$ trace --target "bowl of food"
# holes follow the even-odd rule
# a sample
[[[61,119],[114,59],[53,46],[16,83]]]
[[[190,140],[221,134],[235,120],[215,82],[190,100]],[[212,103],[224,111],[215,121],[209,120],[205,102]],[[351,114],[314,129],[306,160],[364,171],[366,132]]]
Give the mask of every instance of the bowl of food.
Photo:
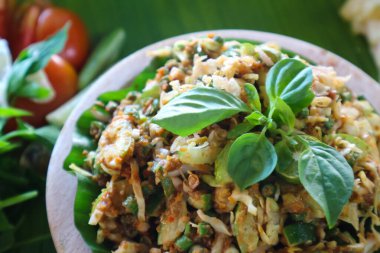
[[[380,109],[379,85],[362,71],[345,60],[319,47],[285,36],[247,30],[218,30],[184,35],[168,39],[149,46],[124,59],[99,78],[67,121],[57,142],[50,162],[46,196],[50,228],[58,252],[297,252],[374,252],[380,248],[379,191],[379,158],[380,118],[375,111]]]

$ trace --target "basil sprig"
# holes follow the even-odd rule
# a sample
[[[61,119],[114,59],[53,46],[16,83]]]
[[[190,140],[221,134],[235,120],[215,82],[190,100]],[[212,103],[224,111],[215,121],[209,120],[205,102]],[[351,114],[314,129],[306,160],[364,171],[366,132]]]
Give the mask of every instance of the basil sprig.
[[[311,68],[299,60],[295,59],[283,59],[276,63],[267,74],[265,85],[270,104],[266,114],[261,113],[261,102],[256,88],[251,84],[244,85],[248,106],[239,99],[225,92],[212,88],[196,88],[175,98],[160,110],[153,122],[174,133],[183,136],[197,132],[203,128],[241,112],[249,113],[242,122],[229,132],[228,138],[234,140],[229,148],[227,162],[227,172],[237,186],[244,189],[263,180],[273,173],[276,166],[279,174],[292,183],[301,183],[314,200],[319,204],[325,213],[327,222],[330,228],[334,226],[344,206],[351,196],[354,182],[354,178],[352,169],[341,154],[333,148],[309,136],[304,135],[300,137],[294,129],[295,119],[295,114],[310,105],[314,97],[311,87],[313,79]],[[281,134],[282,139],[275,149],[272,144],[266,137],[267,130],[273,135]],[[247,133],[257,126],[262,126],[261,134]],[[212,183],[215,179],[207,178]],[[283,162],[282,159],[291,159]]]
[[[67,35],[69,24],[68,24],[51,37],[44,41],[37,43],[31,45],[20,53],[13,65],[8,79],[7,90],[8,100],[11,101],[15,96],[42,99],[50,96],[51,90],[27,79],[26,77],[37,72],[46,66],[52,55],[59,53],[63,49],[67,39]]]
[[[194,133],[212,124],[232,116],[240,112],[249,112],[250,108],[242,101],[229,93],[218,89],[206,87],[198,87],[181,94],[173,99],[159,111],[152,121],[167,130],[175,134],[182,136],[186,136]]]

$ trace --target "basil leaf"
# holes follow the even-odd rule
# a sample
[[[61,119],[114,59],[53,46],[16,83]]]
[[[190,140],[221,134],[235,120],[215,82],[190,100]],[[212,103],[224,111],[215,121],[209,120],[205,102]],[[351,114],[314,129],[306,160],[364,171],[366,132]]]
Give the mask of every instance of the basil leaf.
[[[54,35],[46,40],[41,42],[30,45],[30,46],[22,51],[16,60],[12,68],[8,79],[8,83],[7,92],[9,96],[13,96],[21,87],[29,83],[25,78],[29,75],[35,73],[45,67],[53,54],[57,54],[63,49],[67,39],[67,32],[69,27],[70,26],[66,25]]]
[[[197,87],[174,98],[168,104],[164,106],[152,120],[152,121],[167,130],[175,134],[182,136],[186,136],[196,132],[212,124],[232,116],[240,112],[249,112],[250,108],[242,101],[234,96],[224,91],[218,89],[205,87]]]
[[[21,109],[10,107],[0,107],[0,118],[5,118],[18,117],[29,116],[32,114],[28,111],[26,111]]]
[[[15,95],[18,97],[22,97],[38,99],[44,99],[48,98],[52,95],[52,91],[51,88],[46,87],[39,84],[35,82],[27,82],[26,84],[21,87],[20,88],[20,89],[15,92]]]
[[[237,138],[231,147],[228,157],[228,173],[236,184],[242,189],[244,189],[267,178],[273,171],[277,163],[277,156],[274,148],[271,142],[262,134],[247,133]]]
[[[276,63],[270,70],[267,75],[266,82],[266,91],[270,100],[273,101],[277,98],[281,98],[295,113],[299,111],[310,104],[314,97],[311,87],[313,79],[312,71],[311,68],[300,61],[295,59],[285,59]]]
[[[278,159],[278,162],[276,168],[276,172],[283,178],[287,181],[291,183],[300,183],[298,169],[298,158],[300,154],[300,145],[295,145],[290,143],[284,138],[281,142],[276,143],[275,148]]]
[[[294,128],[295,122],[295,115],[290,107],[280,98],[276,98],[273,103],[272,101],[271,107],[273,111],[273,117],[277,123],[280,122],[284,124],[290,128],[290,129]]]
[[[237,125],[231,130],[228,132],[227,137],[229,139],[234,139],[240,136],[241,135],[246,133],[253,129],[256,126],[247,121],[245,121]]]
[[[344,206],[348,201],[351,195],[354,184],[354,177],[352,169],[343,156],[336,150],[334,148],[322,143],[314,141],[307,141],[308,147],[301,155],[299,161],[299,173],[300,181],[311,196],[321,207],[324,211],[329,228],[333,228]]]
[[[258,92],[254,85],[250,84],[251,83],[246,83],[244,86],[245,91],[247,96],[248,104],[249,105],[251,109],[259,111],[261,111],[261,106],[260,97]]]
[[[258,111],[254,111],[256,112],[253,112],[245,118],[250,124],[254,126],[259,125],[264,125],[268,122],[268,118],[260,112]]]

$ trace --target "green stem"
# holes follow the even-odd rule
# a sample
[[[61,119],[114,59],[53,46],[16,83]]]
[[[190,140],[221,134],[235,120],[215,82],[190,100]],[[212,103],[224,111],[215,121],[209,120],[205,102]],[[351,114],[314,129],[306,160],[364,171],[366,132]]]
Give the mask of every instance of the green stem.
[[[31,191],[17,195],[13,197],[8,198],[4,200],[0,201],[0,210],[4,208],[12,206],[29,200],[34,198],[37,197],[38,193],[38,191],[34,190],[32,191]]]

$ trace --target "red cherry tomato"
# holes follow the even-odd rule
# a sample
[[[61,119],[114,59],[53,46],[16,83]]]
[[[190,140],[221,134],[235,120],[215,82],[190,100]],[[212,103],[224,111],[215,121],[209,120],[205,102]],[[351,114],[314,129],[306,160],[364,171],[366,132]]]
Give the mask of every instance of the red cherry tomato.
[[[68,34],[68,40],[64,49],[59,55],[73,65],[77,70],[81,68],[85,61],[88,53],[89,47],[89,41],[86,29],[84,25],[77,15],[70,11],[62,8],[54,7],[49,7],[44,9],[38,19],[36,31],[36,40],[40,41],[45,39],[56,32],[64,26],[67,22],[71,22],[70,28]]]
[[[40,6],[32,5],[27,7],[20,21],[14,25],[16,26],[14,33],[13,38],[11,38],[11,44],[13,57],[16,58],[21,51],[35,41],[36,25],[41,12]]]
[[[74,96],[78,89],[77,85],[78,79],[77,74],[74,68],[66,61],[58,55],[53,55],[51,59],[45,68],[45,72],[55,91],[55,96],[50,102],[44,103],[37,103],[28,99],[24,98],[18,98],[13,106],[33,112],[33,116],[22,118],[27,122],[35,126],[40,126],[47,123],[46,122],[45,116],[52,111],[57,108],[73,96]]]

